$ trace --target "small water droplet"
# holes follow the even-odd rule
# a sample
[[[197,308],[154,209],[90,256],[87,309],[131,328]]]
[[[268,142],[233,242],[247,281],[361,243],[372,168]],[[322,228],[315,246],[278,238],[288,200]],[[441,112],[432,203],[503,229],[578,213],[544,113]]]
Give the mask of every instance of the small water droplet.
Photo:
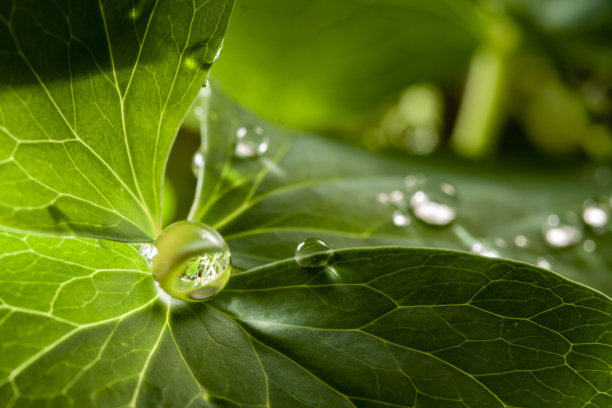
[[[262,128],[258,126],[245,126],[238,129],[236,133],[236,143],[234,152],[235,156],[241,159],[247,159],[257,157],[262,155],[267,151],[268,147],[269,141]]]
[[[208,79],[205,79],[202,84],[202,88],[209,88],[209,83]]]
[[[585,251],[590,253],[596,250],[596,244],[593,240],[589,239],[588,239],[583,242],[583,248]]]
[[[193,157],[192,164],[192,171],[195,177],[197,178],[199,174],[201,169],[203,168],[205,164],[205,160],[203,152],[198,150],[194,155]]]
[[[486,257],[494,258],[498,258],[501,256],[499,250],[495,248],[495,245],[493,244],[494,240],[488,239],[483,240],[479,240],[474,242],[471,249],[471,252]]]
[[[392,216],[392,221],[395,226],[400,227],[405,227],[410,225],[411,223],[411,217],[407,214],[399,210],[395,210]]]
[[[295,255],[296,262],[302,267],[311,268],[323,267],[328,263],[332,255],[332,251],[326,242],[317,238],[308,238],[300,243],[296,248]]]
[[[429,181],[418,176],[408,176],[405,180],[407,188],[412,194],[410,198],[410,205],[414,216],[428,225],[439,226],[446,226],[453,222],[457,217],[457,212],[459,205],[456,189],[454,186],[446,182]]]
[[[514,238],[514,242],[516,246],[522,248],[526,247],[528,243],[528,239],[524,236],[522,235],[518,235]]]
[[[608,224],[610,215],[608,206],[606,204],[590,199],[585,201],[582,216],[583,219],[586,224],[596,229],[602,229]]]
[[[231,274],[231,260],[229,248],[219,233],[211,227],[205,224],[188,221],[180,221],[165,228],[156,240],[154,245],[158,252],[153,258],[151,269],[154,279],[165,292],[175,298],[186,301],[199,301],[209,298],[223,289]]]
[[[566,212],[561,217],[556,214],[551,214],[543,225],[542,228],[543,234],[546,241],[550,246],[557,248],[564,248],[577,244],[582,238],[582,226],[576,214],[572,212]]]
[[[551,265],[549,261],[547,259],[543,257],[539,257],[537,260],[537,265],[538,267],[546,269],[551,270]]]

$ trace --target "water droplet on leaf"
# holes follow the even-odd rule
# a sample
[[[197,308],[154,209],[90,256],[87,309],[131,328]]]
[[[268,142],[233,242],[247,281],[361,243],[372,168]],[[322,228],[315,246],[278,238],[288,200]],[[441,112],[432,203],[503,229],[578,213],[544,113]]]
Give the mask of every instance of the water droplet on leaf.
[[[485,257],[494,258],[498,258],[501,256],[494,239],[485,239],[474,242],[471,248],[471,252]]]
[[[543,225],[542,228],[543,234],[546,241],[550,246],[557,248],[564,248],[577,244],[582,238],[582,226],[576,214],[572,212],[567,212],[560,216],[556,214],[551,214]]]
[[[192,171],[195,177],[197,178],[201,169],[203,168],[205,164],[205,160],[204,155],[202,151],[197,151],[194,155],[192,162]]]
[[[522,235],[518,235],[514,238],[514,242],[516,246],[522,248],[526,247],[528,243],[528,239],[524,236]]]
[[[392,221],[395,226],[400,227],[405,227],[411,224],[411,217],[407,214],[399,210],[395,210],[392,216]]]
[[[610,215],[609,208],[606,204],[590,199],[585,201],[582,216],[583,219],[586,224],[596,229],[602,229],[608,224]]]
[[[446,226],[456,220],[459,203],[455,187],[449,183],[431,181],[413,176],[406,177],[406,185],[408,189],[412,194],[410,198],[410,205],[414,216],[428,225],[437,226]]]
[[[262,128],[258,126],[250,126],[246,127],[240,127],[236,133],[236,143],[234,153],[235,156],[242,159],[248,159],[263,155],[267,151],[268,147],[269,141]]]
[[[226,284],[231,274],[231,264],[229,248],[219,233],[211,227],[205,224],[188,221],[180,221],[165,228],[156,240],[154,245],[157,251],[152,260],[151,269],[154,279],[165,292],[175,298],[186,301],[200,301],[208,298],[219,292]]]
[[[551,265],[549,261],[545,258],[543,257],[541,257],[537,259],[537,265],[538,267],[546,269],[551,270]]]
[[[152,261],[154,257],[157,253],[157,248],[151,243],[144,243],[139,246],[139,250],[140,254],[144,257],[146,263],[149,268],[151,267]]]
[[[589,239],[588,239],[583,242],[583,248],[585,251],[590,253],[596,250],[597,245],[596,244],[593,240]]]
[[[317,238],[308,238],[300,243],[296,248],[295,255],[296,262],[302,267],[311,268],[323,267],[328,263],[332,255],[332,251],[326,242]]]

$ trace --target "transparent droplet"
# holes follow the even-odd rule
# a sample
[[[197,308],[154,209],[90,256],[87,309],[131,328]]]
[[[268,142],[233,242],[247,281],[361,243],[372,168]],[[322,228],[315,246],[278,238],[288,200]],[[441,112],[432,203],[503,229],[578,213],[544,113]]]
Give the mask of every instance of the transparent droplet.
[[[556,214],[551,214],[544,223],[542,227],[543,234],[546,241],[550,246],[558,248],[565,248],[577,244],[582,238],[583,233],[581,224],[576,214],[572,212],[567,212],[560,216]]]
[[[523,235],[518,235],[514,238],[514,242],[516,246],[522,248],[526,247],[528,243],[528,239]]]
[[[400,227],[405,227],[411,224],[411,218],[408,214],[403,212],[399,210],[395,210],[392,216],[392,221],[395,226]]]
[[[537,265],[538,267],[546,269],[551,270],[551,265],[549,261],[545,258],[543,257],[541,257],[537,259]]]
[[[480,240],[474,242],[471,248],[471,252],[486,257],[495,258],[499,258],[501,255],[497,244],[496,244],[494,239],[486,239]]]
[[[317,238],[309,238],[299,243],[296,248],[295,255],[296,262],[302,267],[311,268],[323,267],[328,263],[332,255],[332,251],[326,242]]]
[[[414,176],[408,176],[405,181],[408,191],[412,193],[410,200],[410,206],[415,217],[429,225],[438,226],[446,226],[456,220],[459,205],[459,201],[455,187],[449,183],[445,182],[432,181]]]
[[[236,143],[234,153],[237,158],[246,159],[257,157],[262,155],[267,151],[269,142],[268,138],[261,127],[257,126],[249,126],[247,127],[240,127],[236,133]]]
[[[205,160],[203,152],[198,150],[194,155],[192,161],[192,171],[195,177],[197,178],[199,174],[201,169],[203,168],[205,164]]]
[[[593,240],[589,239],[588,239],[583,242],[583,248],[585,251],[590,253],[595,251],[597,247],[596,243]]]
[[[164,291],[173,297],[185,301],[200,301],[208,298],[221,291],[228,281],[231,274],[231,260],[229,248],[219,233],[211,227],[205,224],[188,221],[180,221],[165,228],[156,240],[154,245],[157,251],[152,260],[151,269],[154,279]]]
[[[596,229],[601,229],[607,226],[610,216],[610,211],[608,205],[605,203],[595,201],[595,200],[590,199],[585,201],[582,216],[583,219],[586,224]]]

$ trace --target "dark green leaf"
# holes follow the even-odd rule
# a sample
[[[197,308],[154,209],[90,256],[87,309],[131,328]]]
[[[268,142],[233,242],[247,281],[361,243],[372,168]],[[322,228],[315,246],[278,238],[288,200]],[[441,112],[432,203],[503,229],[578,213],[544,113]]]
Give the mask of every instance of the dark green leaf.
[[[29,1],[1,1],[0,6],[0,165],[0,224],[11,229],[82,235],[130,241],[151,240],[161,229],[161,189],[167,156],[179,126],[220,46],[233,1],[223,0],[184,2],[143,0],[126,2],[121,0],[45,2]]]
[[[6,407],[55,406],[210,406],[431,407],[608,407],[612,399],[610,395],[612,304],[607,297],[548,272],[525,264],[483,258],[450,251],[400,248],[361,249],[336,251],[329,266],[318,270],[300,268],[292,259],[233,276],[227,289],[209,303],[187,305],[157,300],[152,281],[139,254],[130,245],[85,240],[47,239],[1,234],[0,242],[7,251],[0,260],[3,277],[0,327],[2,366],[0,401]]]

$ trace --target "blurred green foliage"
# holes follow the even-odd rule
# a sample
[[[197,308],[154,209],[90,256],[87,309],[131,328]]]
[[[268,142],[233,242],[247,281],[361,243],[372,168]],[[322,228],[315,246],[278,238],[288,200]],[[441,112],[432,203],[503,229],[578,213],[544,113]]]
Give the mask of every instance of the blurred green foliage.
[[[412,0],[238,0],[225,41],[224,52],[212,72],[228,93],[240,102],[275,122],[339,137],[374,147],[425,154],[434,150],[427,147],[439,140],[465,156],[482,157],[493,154],[514,133],[541,152],[566,155],[582,152],[597,160],[612,158],[612,3],[608,0],[492,0],[488,1],[444,0],[426,2]],[[421,99],[427,104],[434,98],[438,111],[424,129],[413,112],[405,110],[407,97],[415,88],[432,90]]]

